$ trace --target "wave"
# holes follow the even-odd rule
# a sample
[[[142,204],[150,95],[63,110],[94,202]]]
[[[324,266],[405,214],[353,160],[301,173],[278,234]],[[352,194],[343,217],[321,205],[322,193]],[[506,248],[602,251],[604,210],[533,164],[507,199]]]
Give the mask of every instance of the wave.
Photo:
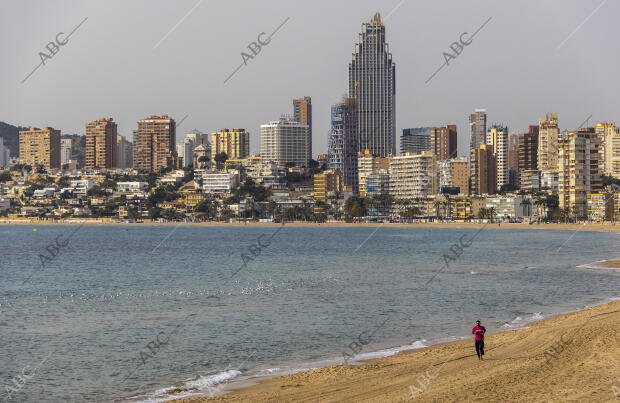
[[[196,379],[184,381],[181,386],[174,386],[160,389],[148,395],[129,399],[130,402],[143,403],[160,403],[176,399],[199,396],[204,396],[208,395],[212,397],[223,393],[223,385],[243,374],[238,370],[227,370],[212,375],[204,376],[200,376]]]

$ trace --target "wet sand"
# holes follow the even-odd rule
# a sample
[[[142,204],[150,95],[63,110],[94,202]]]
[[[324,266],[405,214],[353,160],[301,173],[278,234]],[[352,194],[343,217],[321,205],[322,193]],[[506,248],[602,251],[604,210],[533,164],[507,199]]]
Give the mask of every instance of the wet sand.
[[[189,398],[173,400],[177,403],[222,402],[399,402],[411,401],[430,402],[474,401],[513,402],[558,402],[573,401],[604,402],[620,398],[620,300],[607,304],[529,324],[526,328],[489,334],[485,338],[486,355],[482,362],[475,355],[473,339],[440,344],[422,349],[409,351],[393,356],[364,362],[359,365],[334,366],[278,377],[262,379],[256,384],[216,398]]]

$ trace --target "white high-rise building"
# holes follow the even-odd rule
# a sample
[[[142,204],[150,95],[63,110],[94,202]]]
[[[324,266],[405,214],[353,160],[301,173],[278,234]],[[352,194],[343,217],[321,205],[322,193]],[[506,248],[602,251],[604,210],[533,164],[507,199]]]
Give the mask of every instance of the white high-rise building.
[[[69,162],[72,158],[72,139],[61,139],[61,151],[60,155],[61,159],[61,163],[62,165],[66,164],[70,163]]]
[[[554,171],[558,169],[558,153],[559,149],[558,142],[560,137],[558,123],[558,113],[550,113],[539,120],[538,160],[538,171],[545,171],[549,170]]]
[[[430,151],[424,151],[420,154],[413,154],[407,153],[406,155],[393,157],[389,160],[389,194],[397,199],[410,199],[424,197],[436,194],[438,187],[438,179],[435,155]]]
[[[283,166],[289,164],[293,164],[297,167],[307,167],[310,157],[308,147],[309,126],[301,124],[289,117],[284,116],[278,121],[271,121],[269,124],[261,125],[261,157],[266,161],[271,161]]]
[[[601,167],[603,175],[611,176],[620,179],[620,130],[614,123],[606,122],[598,122],[595,128],[596,132],[599,136],[602,142],[602,158],[604,162]]]
[[[117,135],[117,162],[118,168],[122,169],[133,168],[133,143],[127,140],[121,135]]]
[[[508,128],[500,125],[494,125],[487,131],[486,144],[491,146],[496,159],[497,173],[497,188],[500,189],[502,185],[507,185],[509,182],[509,160],[508,162],[509,135]]]

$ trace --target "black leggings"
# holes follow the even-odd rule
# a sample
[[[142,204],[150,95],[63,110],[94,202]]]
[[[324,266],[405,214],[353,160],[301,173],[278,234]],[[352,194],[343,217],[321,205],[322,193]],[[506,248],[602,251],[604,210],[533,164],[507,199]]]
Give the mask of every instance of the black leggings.
[[[475,340],[475,347],[478,357],[481,357],[483,354],[484,356],[484,340]]]

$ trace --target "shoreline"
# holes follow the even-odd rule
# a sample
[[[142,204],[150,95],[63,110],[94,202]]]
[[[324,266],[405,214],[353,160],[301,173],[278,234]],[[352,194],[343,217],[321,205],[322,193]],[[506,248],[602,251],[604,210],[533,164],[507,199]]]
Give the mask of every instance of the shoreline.
[[[612,386],[620,386],[620,336],[612,332],[620,326],[620,299],[610,297],[593,306],[524,323],[517,329],[502,330],[486,335],[487,360],[480,361],[476,359],[472,340],[439,341],[426,347],[406,349],[389,356],[356,361],[348,365],[337,365],[301,370],[289,374],[257,375],[210,387],[226,394],[214,397],[200,396],[173,398],[165,401],[174,403],[272,401],[341,401],[349,399],[371,402],[419,400],[424,401],[519,400],[523,401],[588,399],[588,401],[607,401],[614,398]],[[596,341],[602,338],[607,347],[595,352],[587,348],[593,344],[591,333],[580,331],[587,322],[589,326],[603,329]],[[484,365],[476,368],[490,372],[471,376],[471,365]],[[600,355],[608,357],[607,363],[613,368],[601,368]],[[589,387],[577,387],[577,380]],[[556,380],[550,386],[548,381],[551,376]],[[514,354],[520,357],[505,357]],[[387,381],[391,386],[383,386]]]
[[[375,227],[400,228],[481,228],[487,225],[491,228],[502,229],[532,229],[555,230],[594,231],[605,232],[620,232],[620,225],[617,227],[609,223],[574,224],[552,223],[545,224],[513,223],[490,224],[465,222],[413,223],[317,223],[301,222],[285,222],[285,226],[308,227]],[[192,227],[253,226],[257,227],[270,226],[281,226],[283,223],[259,222],[235,222],[231,223],[225,222],[150,222],[132,223],[84,220],[78,219],[60,222],[13,220],[0,219],[0,226],[61,226],[78,225],[109,226],[182,226]]]
[[[467,356],[475,357],[473,350],[473,343],[467,335],[453,336],[445,335],[433,340],[422,340],[377,350],[366,350],[356,355],[345,365],[339,357],[325,358],[309,362],[301,362],[281,368],[256,369],[245,374],[239,371],[228,378],[220,379],[230,374],[225,371],[197,380],[187,380],[176,383],[176,387],[159,389],[157,397],[151,394],[135,396],[130,400],[184,403],[192,403],[216,401],[220,402],[271,401],[276,400],[297,401],[296,396],[280,396],[279,391],[290,386],[288,383],[299,378],[310,381],[309,386],[297,383],[295,387],[316,388],[324,385],[315,385],[314,377],[322,384],[321,378],[332,378],[337,374],[345,375],[359,367],[391,366],[393,361],[407,360],[417,362],[417,354],[427,355],[439,350],[470,349],[472,353]],[[598,302],[552,313],[546,313],[544,318],[538,312],[523,319],[516,317],[521,322],[507,328],[497,327],[495,332],[487,335],[488,339],[505,338],[504,334],[519,335],[532,328],[546,327],[550,323],[570,321],[572,316],[581,316],[592,310],[615,310],[620,313],[620,295],[601,297]],[[577,267],[594,265],[590,269],[611,269],[615,272],[620,266],[619,260],[603,260]],[[299,398],[303,401],[316,401],[316,399]],[[364,386],[370,379],[359,382]],[[334,401],[347,400],[344,396]],[[620,359],[617,363],[620,376]],[[263,398],[264,393],[269,393],[269,397]],[[324,396],[321,400],[332,401]],[[368,378],[376,376],[369,372]],[[620,347],[620,337],[616,345]],[[367,401],[384,401],[371,399]],[[552,344],[554,340],[546,340]],[[442,398],[438,396],[433,401]],[[395,401],[404,401],[400,398]],[[619,347],[616,352],[620,353]]]

